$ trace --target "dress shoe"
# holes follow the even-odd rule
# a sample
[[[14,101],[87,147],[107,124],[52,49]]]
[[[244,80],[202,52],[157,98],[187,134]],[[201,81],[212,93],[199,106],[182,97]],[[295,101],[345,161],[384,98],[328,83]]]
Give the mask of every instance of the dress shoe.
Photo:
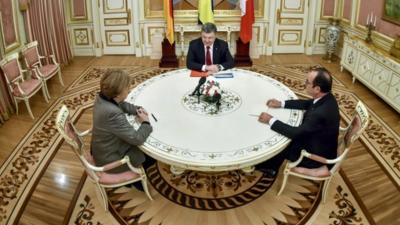
[[[277,171],[274,170],[269,168],[261,168],[257,170],[262,171],[260,172],[264,173],[265,176],[269,178],[275,178],[277,174]]]
[[[133,183],[125,185],[126,187],[130,188],[134,188],[138,190],[139,191],[144,192],[143,186],[142,186],[141,182],[137,182]]]

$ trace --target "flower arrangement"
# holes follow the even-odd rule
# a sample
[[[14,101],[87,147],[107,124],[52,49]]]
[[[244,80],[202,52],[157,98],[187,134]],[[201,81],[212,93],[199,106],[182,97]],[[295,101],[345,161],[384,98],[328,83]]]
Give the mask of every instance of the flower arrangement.
[[[216,81],[215,78],[211,77],[209,77],[206,82],[200,89],[200,91],[204,97],[204,99],[206,102],[215,103],[217,102],[218,103],[221,98],[222,90],[221,90],[219,82]]]

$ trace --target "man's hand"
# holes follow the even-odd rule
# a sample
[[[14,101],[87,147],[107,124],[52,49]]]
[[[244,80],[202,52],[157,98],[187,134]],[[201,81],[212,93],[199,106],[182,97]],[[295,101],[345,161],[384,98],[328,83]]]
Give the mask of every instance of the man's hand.
[[[205,69],[212,74],[215,73],[219,72],[219,69],[217,65],[207,65]]]
[[[276,99],[271,99],[267,101],[266,105],[271,108],[281,108],[281,104],[282,105],[280,101]]]
[[[271,115],[265,112],[262,112],[259,116],[258,121],[262,123],[268,124],[272,117]]]
[[[148,113],[143,108],[139,108],[137,111],[137,113],[136,118],[139,123],[146,122],[144,121],[149,122]]]

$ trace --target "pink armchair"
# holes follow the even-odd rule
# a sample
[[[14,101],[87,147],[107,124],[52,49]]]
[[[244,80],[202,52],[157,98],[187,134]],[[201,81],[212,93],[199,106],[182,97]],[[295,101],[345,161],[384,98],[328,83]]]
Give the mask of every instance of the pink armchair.
[[[41,56],[39,55],[38,48],[38,42],[36,41],[32,41],[34,42],[29,43],[22,48],[21,52],[24,58],[27,68],[32,69],[34,69],[35,73],[40,77],[41,77],[44,82],[45,88],[48,96],[50,99],[50,95],[47,86],[47,80],[48,80],[58,74],[59,80],[62,86],[64,86],[60,66],[56,61],[54,55],[51,55],[47,57]],[[45,58],[47,58],[51,59],[52,64],[49,64],[43,65],[41,60]]]
[[[71,147],[76,155],[77,155],[90,179],[95,183],[100,194],[104,209],[108,211],[108,197],[105,188],[113,188],[122,186],[136,182],[141,181],[144,190],[147,196],[151,200],[153,200],[150,194],[147,183],[147,177],[143,168],[144,167],[136,167],[132,166],[128,156],[101,167],[95,167],[93,157],[85,149],[82,137],[92,132],[89,130],[79,133],[70,121],[69,114],[69,110],[64,104],[59,111],[56,120],[56,127],[60,134]],[[130,170],[122,173],[107,173],[107,171],[125,164],[129,166]]]
[[[18,101],[23,100],[25,103],[28,110],[30,116],[34,119],[34,117],[29,103],[29,99],[34,95],[41,89],[46,102],[48,102],[47,93],[42,81],[40,77],[32,76],[30,80],[24,78],[23,73],[28,71],[22,69],[18,60],[19,56],[18,53],[16,53],[6,57],[0,62],[0,66],[4,73],[7,84],[10,92],[12,96],[16,107],[16,112],[18,116]]]
[[[288,162],[284,169],[284,176],[281,187],[277,195],[280,195],[283,191],[286,185],[289,175],[295,176],[316,181],[324,181],[322,192],[323,203],[325,203],[327,191],[331,180],[335,174],[339,171],[341,164],[346,157],[352,144],[361,134],[366,128],[368,124],[369,116],[367,109],[361,101],[359,101],[356,106],[352,119],[349,125],[345,128],[340,127],[337,154],[337,158],[333,159],[329,159],[310,153],[303,149],[299,158],[299,159],[294,162]],[[334,166],[329,170],[327,166],[321,166],[320,168],[310,169],[301,167],[297,167],[304,157],[326,164],[330,164]]]

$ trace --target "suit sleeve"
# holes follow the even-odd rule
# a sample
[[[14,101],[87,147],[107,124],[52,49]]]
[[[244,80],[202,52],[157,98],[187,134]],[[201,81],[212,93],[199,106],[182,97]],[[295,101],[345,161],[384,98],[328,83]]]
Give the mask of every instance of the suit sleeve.
[[[195,53],[196,50],[194,45],[192,41],[189,45],[189,49],[187,55],[187,68],[191,70],[194,70],[201,71],[203,65],[200,63],[196,62],[196,58]]]
[[[119,112],[118,113],[114,113],[109,116],[108,125],[108,127],[111,133],[122,139],[126,142],[132,145],[140,145],[144,143],[152,131],[152,126],[149,124],[145,123],[141,124],[141,125],[138,130],[135,130],[133,126],[128,122],[126,117],[123,113]]]
[[[137,113],[137,106],[134,105],[130,103],[124,101],[119,104],[119,106],[125,114],[126,113],[127,113],[131,115],[136,115]]]
[[[226,42],[222,42],[224,43],[224,51],[222,56],[220,57],[223,57],[223,60],[221,60],[221,64],[224,68],[225,70],[230,69],[234,67],[234,61],[228,47],[228,44]]]
[[[285,103],[285,108],[292,109],[294,109],[305,110],[309,108],[313,102],[312,98],[311,100],[286,100]]]
[[[271,127],[271,129],[289,138],[293,139],[297,138],[301,136],[307,137],[307,135],[318,131],[321,130],[324,123],[323,115],[317,114],[317,113],[312,116],[308,117],[307,118],[300,126],[296,127],[286,124],[279,120],[275,121]]]

